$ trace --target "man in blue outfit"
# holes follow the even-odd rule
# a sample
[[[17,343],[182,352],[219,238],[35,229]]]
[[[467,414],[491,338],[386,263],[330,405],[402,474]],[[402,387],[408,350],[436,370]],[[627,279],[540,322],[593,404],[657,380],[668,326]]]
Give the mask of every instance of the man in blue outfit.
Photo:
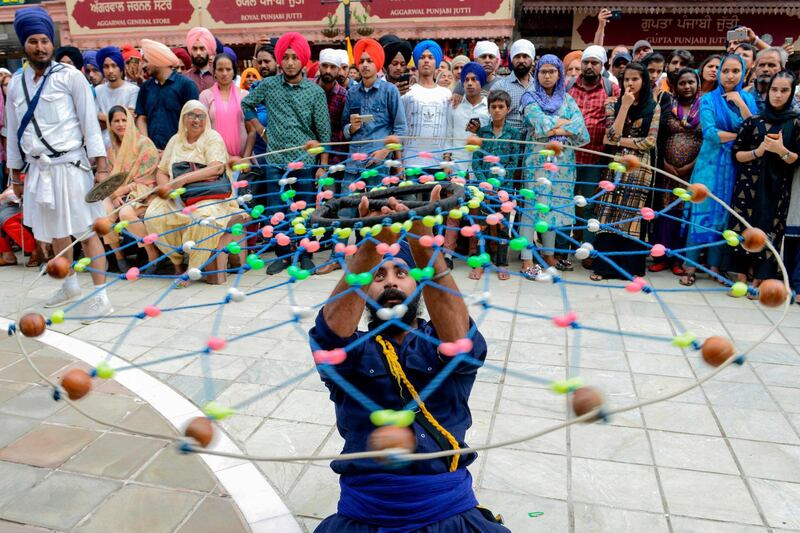
[[[468,401],[477,371],[487,356],[487,345],[473,321],[441,254],[433,258],[433,249],[421,246],[418,239],[412,239],[394,255],[381,256],[373,240],[365,240],[347,265],[352,273],[373,272],[373,281],[363,289],[369,297],[369,331],[356,330],[365,308],[365,300],[343,278],[335,288],[328,303],[322,308],[310,333],[313,352],[346,349],[346,358],[334,367],[320,364],[319,371],[335,405],[338,429],[345,441],[343,453],[363,452],[376,426],[370,421],[370,409],[334,382],[331,368],[382,409],[401,410],[453,359],[440,353],[447,351],[429,339],[470,346],[469,351],[432,395],[417,402],[412,426],[418,453],[466,448],[465,434],[472,422]],[[341,494],[337,512],[322,522],[316,532],[336,532],[421,531],[426,533],[509,532],[487,510],[478,508],[467,466],[476,460],[476,453],[389,465],[373,460],[336,460],[330,465],[340,476]],[[432,283],[417,291],[418,284],[409,272],[416,265],[433,267]],[[420,236],[431,235],[431,229],[416,220],[410,232]],[[391,198],[382,213],[407,210],[406,206]],[[423,297],[432,321],[426,321],[418,317],[419,299]],[[398,237],[386,228],[376,239],[391,245]],[[358,209],[360,217],[374,216],[365,197]],[[393,310],[400,323],[387,323],[386,310]],[[439,186],[431,193],[431,201],[439,200]]]

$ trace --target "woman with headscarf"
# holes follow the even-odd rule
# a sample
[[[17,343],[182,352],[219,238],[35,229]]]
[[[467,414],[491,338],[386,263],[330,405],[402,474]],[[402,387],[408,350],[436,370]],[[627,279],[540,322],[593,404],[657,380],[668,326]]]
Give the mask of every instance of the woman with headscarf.
[[[250,92],[249,91],[252,85],[256,82],[261,80],[262,78],[257,68],[249,67],[244,70],[241,74],[241,80],[239,85],[240,89]]]
[[[151,198],[146,196],[154,188],[159,157],[158,150],[150,139],[140,133],[136,127],[134,117],[130,109],[120,106],[113,106],[108,113],[109,132],[111,144],[108,150],[108,161],[112,168],[111,175],[122,173],[128,175],[121,185],[105,202],[107,211],[111,213],[114,209],[121,207],[118,213],[113,217],[113,221],[121,220],[128,222],[127,231],[142,239],[146,234],[141,219],[146,211]],[[120,240],[116,232],[111,232],[104,236],[104,241],[114,249],[120,271],[125,273],[128,268],[124,252],[119,250]],[[145,247],[150,263],[157,259],[158,253],[154,245],[140,245]],[[154,272],[156,264],[149,268]]]
[[[703,142],[692,173],[691,183],[703,184],[726,205],[730,204],[734,183],[738,174],[738,166],[731,152],[738,131],[744,120],[757,112],[755,100],[749,92],[743,90],[743,83],[745,67],[744,60],[739,56],[730,54],[721,59],[717,88],[700,99],[700,120],[703,133]],[[685,219],[691,223],[687,225],[686,241],[689,248],[707,244],[707,263],[713,273],[719,276],[722,265],[724,251],[721,234],[728,227],[728,212],[720,203],[708,200],[698,204],[686,203]],[[700,260],[702,248],[686,250],[687,263],[684,267],[687,273],[680,280],[681,285],[692,286],[696,279],[696,268]]]
[[[226,226],[240,209],[236,201],[213,198],[203,199],[192,205],[196,208],[192,214],[182,214],[183,207],[174,200],[154,197],[147,209],[144,220],[147,233],[157,233],[159,237],[156,243],[163,253],[168,255],[178,277],[184,273],[182,249],[188,252],[188,269],[203,269],[208,265],[211,250],[225,246],[231,239],[230,233],[224,233],[217,226]],[[178,133],[171,138],[164,151],[157,171],[157,185],[176,189],[191,183],[213,180],[225,174],[228,157],[226,146],[220,134],[211,128],[206,107],[197,100],[190,100],[183,106],[180,117]],[[196,170],[182,174],[176,178],[173,173],[177,164],[192,163],[202,166]],[[224,277],[209,275],[207,281],[218,284]],[[199,224],[201,219],[214,219],[216,224]],[[184,287],[189,285],[189,279],[183,279],[177,286]],[[184,247],[191,240],[196,246]]]
[[[582,114],[575,101],[566,91],[566,80],[563,63],[556,56],[548,54],[540,58],[535,67],[533,89],[524,93],[520,101],[529,140],[541,143],[556,141],[567,146],[583,146],[589,142],[589,135]],[[565,258],[556,259],[554,252],[556,241],[556,230],[568,233],[574,219],[574,205],[570,200],[573,196],[576,177],[575,155],[573,150],[564,150],[558,158],[558,171],[545,171],[541,168],[549,159],[539,154],[538,148],[533,147],[527,156],[525,164],[525,187],[534,189],[537,195],[537,201],[550,206],[559,206],[545,214],[536,213],[532,205],[523,210],[520,233],[532,243],[535,234],[534,225],[537,221],[545,221],[550,229],[542,237],[542,255],[549,266],[554,266],[560,270],[573,270],[571,262]],[[525,249],[522,254],[523,270],[533,266],[531,250]],[[537,177],[546,177],[552,185],[536,184]]]
[[[211,122],[211,126],[222,136],[230,157],[238,157],[242,155],[248,135],[241,106],[241,100],[249,93],[234,84],[234,79],[236,75],[236,62],[228,53],[222,53],[215,56],[212,62],[212,68],[216,82],[210,89],[205,90],[199,95],[200,100],[207,108]]]
[[[764,231],[771,242],[779,247],[786,229],[792,180],[800,151],[800,118],[792,103],[797,81],[789,71],[784,70],[776,74],[769,82],[763,114],[744,119],[733,146],[733,155],[740,164],[739,174],[734,185],[731,207],[751,225]],[[730,270],[737,273],[739,280],[745,282],[752,276],[755,289],[765,279],[775,278],[777,274],[777,264],[772,254],[766,249],[757,253],[749,253],[740,246],[731,250],[731,263]],[[747,227],[735,217],[731,217],[731,229],[740,234]]]
[[[662,117],[662,130],[659,136],[659,151],[663,170],[686,181],[690,178],[703,141],[703,134],[699,117],[700,99],[699,91],[700,77],[693,68],[683,68],[676,73],[673,89],[674,95],[670,103],[669,112]],[[681,233],[681,222],[683,204],[669,191],[680,185],[677,181],[657,173],[655,182],[660,191],[655,193],[654,208],[672,217],[658,216],[653,223],[652,242],[661,244],[671,249],[678,249],[684,246],[685,241]],[[663,256],[654,259],[654,263],[647,269],[652,272],[659,272],[671,267],[674,275],[684,274],[680,259]]]
[[[599,252],[642,252],[642,245],[637,241],[645,235],[641,217],[636,216],[636,212],[647,205],[653,181],[653,171],[646,167],[653,163],[661,113],[661,109],[654,100],[647,70],[640,64],[635,62],[627,65],[623,73],[623,87],[619,98],[615,101],[611,98],[606,104],[606,134],[604,141],[612,154],[618,158],[627,155],[635,155],[642,164],[639,168],[631,169],[619,176],[611,169],[606,171],[604,179],[616,183],[614,190],[605,192],[597,201],[597,218],[601,226],[594,247]],[[594,281],[609,279],[627,279],[631,276],[644,276],[646,255],[638,254],[616,255],[609,261],[602,254],[593,261],[593,273],[589,278]]]

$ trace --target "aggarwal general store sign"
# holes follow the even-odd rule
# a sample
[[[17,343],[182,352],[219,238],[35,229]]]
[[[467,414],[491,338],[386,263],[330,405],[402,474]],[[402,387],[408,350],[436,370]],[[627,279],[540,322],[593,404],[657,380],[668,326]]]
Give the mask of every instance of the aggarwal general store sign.
[[[260,31],[268,31],[269,25],[284,26],[288,23],[299,28],[321,30],[327,26],[325,18],[337,11],[330,5],[324,5],[318,0],[201,0],[194,5],[191,0],[66,0],[70,29],[72,35],[95,35],[99,32],[119,33],[139,33],[143,30],[178,31],[201,25],[210,29],[235,27],[250,28],[257,24]],[[354,9],[366,10],[370,15],[369,24],[388,19],[399,22],[424,19],[430,24],[430,18],[457,20],[506,19],[513,18],[513,0],[374,0],[369,4],[353,4]],[[342,8],[338,7],[338,12],[341,22]]]

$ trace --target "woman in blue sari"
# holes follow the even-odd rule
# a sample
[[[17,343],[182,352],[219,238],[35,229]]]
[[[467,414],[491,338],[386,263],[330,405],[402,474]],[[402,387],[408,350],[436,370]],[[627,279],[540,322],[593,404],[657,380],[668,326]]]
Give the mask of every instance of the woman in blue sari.
[[[732,154],[732,148],[743,121],[757,112],[756,103],[751,94],[743,90],[745,70],[744,60],[738,55],[725,55],[720,64],[716,89],[703,95],[700,105],[700,120],[703,133],[703,143],[690,182],[704,185],[726,205],[730,204],[738,169]],[[722,205],[710,199],[698,204],[687,204],[687,247],[722,242],[721,232],[728,228],[728,212]],[[682,285],[689,286],[695,284],[697,267],[703,250],[707,250],[706,262],[713,272],[719,274],[722,263],[724,247],[717,244],[702,249],[688,250],[685,255],[689,261],[685,266],[686,274],[679,280]]]

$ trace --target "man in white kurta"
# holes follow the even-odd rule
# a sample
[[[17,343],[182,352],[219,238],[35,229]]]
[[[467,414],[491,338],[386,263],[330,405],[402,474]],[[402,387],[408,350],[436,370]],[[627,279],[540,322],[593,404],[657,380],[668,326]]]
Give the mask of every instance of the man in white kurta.
[[[86,318],[85,322],[93,321],[113,312],[104,288],[106,264],[103,247],[97,235],[90,233],[93,222],[106,214],[102,202],[86,203],[85,196],[95,183],[89,159],[95,159],[97,181],[108,178],[106,155],[91,89],[80,71],[71,66],[53,62],[52,34],[47,32],[48,25],[41,10],[26,8],[18,11],[15,17],[15,27],[30,65],[14,74],[9,86],[6,103],[6,122],[8,134],[8,166],[12,171],[12,183],[17,194],[23,197],[23,219],[38,241],[51,243],[56,254],[65,251],[64,256],[72,262],[71,237],[80,239],[86,256],[96,258],[91,264],[94,288],[79,315]],[[59,290],[45,303],[45,307],[59,307],[80,299],[82,294],[75,272],[71,272]],[[36,131],[33,121],[28,123],[18,144],[18,130],[28,108],[24,85],[31,102],[44,83],[34,114],[40,133]]]

